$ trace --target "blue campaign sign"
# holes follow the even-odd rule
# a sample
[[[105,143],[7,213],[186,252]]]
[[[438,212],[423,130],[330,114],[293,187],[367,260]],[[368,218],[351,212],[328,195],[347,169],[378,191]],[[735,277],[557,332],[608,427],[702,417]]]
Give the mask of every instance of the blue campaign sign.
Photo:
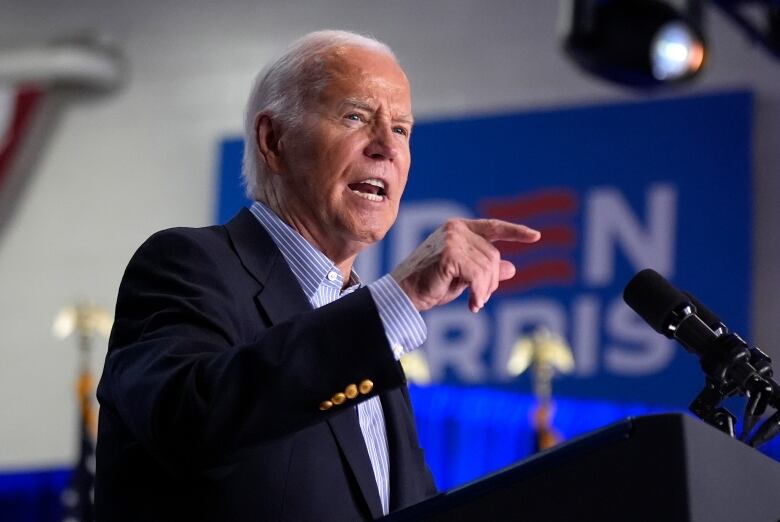
[[[700,96],[417,123],[412,138],[412,169],[398,221],[383,242],[361,254],[357,271],[369,281],[387,272],[448,217],[496,217],[526,224],[542,230],[543,238],[536,246],[497,244],[505,257],[516,263],[518,273],[499,290],[480,314],[470,314],[463,299],[425,313],[429,337],[423,350],[434,382],[453,384],[490,384],[528,389],[530,377],[510,378],[506,365],[515,342],[542,326],[566,338],[577,362],[575,372],[556,381],[555,394],[686,406],[704,383],[694,357],[650,329],[621,300],[624,284],[639,270],[651,266],[681,288],[690,291],[725,320],[730,328],[747,336],[750,298],[751,152],[752,95],[743,91]],[[241,150],[240,138],[223,142],[219,212],[223,222],[245,201],[237,181]]]

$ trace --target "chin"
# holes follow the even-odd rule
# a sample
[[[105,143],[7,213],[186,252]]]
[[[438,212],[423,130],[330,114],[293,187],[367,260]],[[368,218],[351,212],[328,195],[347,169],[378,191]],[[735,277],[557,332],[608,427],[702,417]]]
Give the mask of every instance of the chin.
[[[382,240],[392,226],[394,219],[389,219],[386,217],[377,219],[377,216],[368,216],[362,215],[355,218],[345,227],[348,231],[348,235],[355,240],[363,243],[372,244]]]
[[[389,230],[390,226],[365,226],[368,224],[364,222],[359,224],[359,226],[351,227],[349,235],[357,242],[363,243],[368,246],[382,240],[386,235]]]
[[[367,230],[365,229],[353,232],[353,237],[358,241],[367,245],[367,246],[373,244],[382,240],[385,236],[388,230],[386,227],[380,230],[372,229]]]

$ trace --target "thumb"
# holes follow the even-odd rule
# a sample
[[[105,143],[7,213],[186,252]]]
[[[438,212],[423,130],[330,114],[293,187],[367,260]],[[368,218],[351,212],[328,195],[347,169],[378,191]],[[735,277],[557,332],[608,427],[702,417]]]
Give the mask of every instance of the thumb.
[[[501,260],[499,266],[499,281],[503,281],[511,278],[515,275],[516,271],[514,264],[510,262],[505,260]]]

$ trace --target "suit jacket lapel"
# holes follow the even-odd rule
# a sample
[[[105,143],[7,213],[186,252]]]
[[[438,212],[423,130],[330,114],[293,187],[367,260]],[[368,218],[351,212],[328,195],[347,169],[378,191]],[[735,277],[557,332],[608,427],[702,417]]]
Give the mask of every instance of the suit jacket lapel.
[[[256,297],[270,324],[276,324],[284,321],[299,313],[311,310],[311,305],[281,253],[266,230],[248,209],[243,208],[226,226],[235,249],[244,267],[261,286],[261,290]]]
[[[248,209],[244,208],[230,221],[225,225],[238,255],[244,267],[260,285],[261,289],[256,298],[269,324],[278,324],[298,314],[313,309],[297,280],[270,236]],[[328,422],[342,452],[356,479],[372,517],[377,518],[382,516],[381,503],[371,464],[359,424],[356,409],[351,408],[329,418]]]

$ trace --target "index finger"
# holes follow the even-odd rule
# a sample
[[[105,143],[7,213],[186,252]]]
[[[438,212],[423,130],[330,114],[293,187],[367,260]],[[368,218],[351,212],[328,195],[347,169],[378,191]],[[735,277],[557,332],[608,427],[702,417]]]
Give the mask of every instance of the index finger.
[[[498,241],[510,241],[528,243],[532,243],[538,241],[542,235],[539,231],[523,225],[496,219],[467,219],[462,221],[471,231],[491,242]]]

